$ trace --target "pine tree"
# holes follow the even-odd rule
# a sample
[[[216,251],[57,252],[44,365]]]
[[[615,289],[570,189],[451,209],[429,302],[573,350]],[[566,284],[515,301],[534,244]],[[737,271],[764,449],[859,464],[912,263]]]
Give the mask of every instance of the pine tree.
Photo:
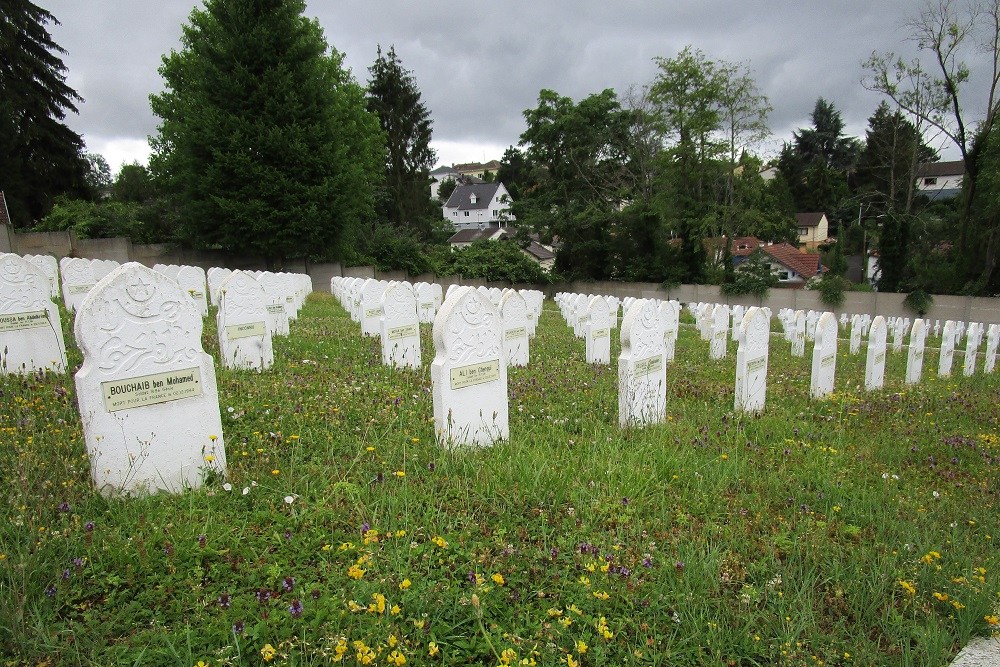
[[[86,167],[82,154],[84,143],[82,137],[68,128],[63,121],[68,113],[77,113],[76,104],[83,100],[65,81],[66,68],[60,57],[65,51],[54,41],[46,28],[47,24],[59,24],[52,14],[27,0],[0,0],[0,190],[4,191],[11,217],[16,226],[27,226],[47,213],[55,196],[62,193],[84,194],[86,190],[84,179]]]
[[[342,66],[342,55],[328,47],[318,23],[303,16],[303,0],[207,0],[203,9],[194,9],[183,31],[183,48],[164,57],[160,70],[167,90],[151,97],[152,109],[163,120],[153,141],[152,170],[172,192],[182,220],[182,237],[199,246],[263,255],[272,265],[290,257],[332,258],[340,256],[345,231],[374,216],[374,188],[381,159],[377,121],[365,110],[363,90]]]
[[[369,70],[371,76],[367,93],[368,110],[378,117],[386,141],[385,164],[385,192],[380,205],[380,212],[388,222],[398,226],[403,226],[425,237],[429,234],[431,218],[441,212],[430,199],[430,183],[429,172],[437,156],[431,147],[432,125],[429,112],[423,102],[413,74],[404,68],[393,46],[384,54],[379,46],[376,60]]]

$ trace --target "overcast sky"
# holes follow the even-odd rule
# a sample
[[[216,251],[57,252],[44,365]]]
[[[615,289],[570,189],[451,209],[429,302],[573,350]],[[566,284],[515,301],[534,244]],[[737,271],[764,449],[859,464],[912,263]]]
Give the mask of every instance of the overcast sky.
[[[305,13],[318,19],[329,43],[343,53],[357,81],[365,83],[378,46],[394,46],[405,68],[411,70],[432,117],[438,164],[499,159],[507,146],[515,144],[524,128],[522,111],[536,106],[539,91],[547,87],[576,100],[609,87],[620,93],[652,81],[655,74],[654,56],[672,57],[686,45],[692,45],[713,59],[747,62],[774,109],[770,118],[772,152],[798,128],[807,126],[816,98],[823,96],[841,111],[849,133],[863,137],[866,122],[881,98],[861,86],[862,63],[875,49],[905,52],[911,48],[902,24],[920,8],[919,0],[652,0],[641,2],[609,2],[605,0],[549,0],[486,2],[371,0],[311,0]],[[62,23],[50,28],[55,40],[69,52],[62,57],[68,69],[68,83],[86,99],[67,124],[85,137],[89,150],[105,155],[112,167],[148,157],[147,136],[155,134],[157,121],[150,111],[148,96],[163,86],[157,70],[162,55],[179,46],[181,27],[196,4],[191,0],[34,0]]]

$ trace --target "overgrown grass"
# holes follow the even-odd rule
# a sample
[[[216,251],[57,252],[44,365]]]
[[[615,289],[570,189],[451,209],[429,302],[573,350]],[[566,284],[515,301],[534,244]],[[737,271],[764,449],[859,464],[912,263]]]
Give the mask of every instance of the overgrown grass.
[[[794,358],[778,335],[772,337],[767,408],[760,418],[733,413],[734,344],[723,361],[709,361],[708,348],[690,325],[682,327],[676,361],[668,367],[668,422],[640,430],[618,429],[616,371],[585,364],[583,347],[549,302],[532,345],[530,368],[509,370],[511,440],[485,450],[448,452],[434,444],[429,372],[432,350],[429,327],[423,326],[424,366],[418,373],[383,368],[376,340],[364,338],[330,295],[312,295],[288,338],[275,340],[276,364],[262,375],[217,369],[230,477],[181,495],[107,500],[92,489],[71,376],[0,377],[0,499],[9,510],[0,527],[0,652],[10,664],[329,664],[503,664],[944,665],[971,636],[990,634],[998,603],[998,413],[997,377],[937,379],[937,351],[928,348],[922,384],[902,386],[905,353],[889,354],[886,390],[863,393],[864,354],[851,357],[841,340],[835,396],[823,401],[808,400],[809,358]],[[218,352],[210,317],[204,335],[207,350]],[[81,354],[72,347],[69,362],[77,368]]]

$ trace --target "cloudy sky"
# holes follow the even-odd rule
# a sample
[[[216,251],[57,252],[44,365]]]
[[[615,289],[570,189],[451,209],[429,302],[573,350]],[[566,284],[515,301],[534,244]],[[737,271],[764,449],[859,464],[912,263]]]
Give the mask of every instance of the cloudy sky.
[[[485,2],[374,0],[311,0],[305,13],[318,19],[329,43],[343,53],[356,79],[365,83],[378,46],[394,45],[405,67],[412,71],[432,117],[438,164],[498,159],[524,129],[522,110],[536,106],[538,91],[547,87],[576,100],[609,87],[621,93],[650,82],[655,75],[654,56],[672,57],[687,44],[697,47],[713,59],[747,62],[774,108],[770,118],[772,153],[797,128],[806,126],[816,98],[823,96],[841,110],[849,132],[863,137],[866,120],[881,99],[863,88],[861,63],[875,50],[909,51],[904,22],[919,10],[920,0],[657,0],[614,2],[603,0],[549,0]],[[162,55],[179,46],[181,27],[196,4],[194,0],[34,0],[62,22],[50,31],[64,49],[69,84],[85,98],[78,116],[69,117],[68,125],[84,135],[89,150],[105,155],[115,172],[121,163],[147,160],[147,137],[155,133],[157,121],[150,111],[148,96],[163,86],[157,70]]]

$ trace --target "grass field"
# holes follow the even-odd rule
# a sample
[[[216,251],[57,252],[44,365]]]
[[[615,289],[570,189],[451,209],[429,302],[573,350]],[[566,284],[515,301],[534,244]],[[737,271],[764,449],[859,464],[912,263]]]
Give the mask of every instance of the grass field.
[[[0,527],[0,665],[356,665],[493,664],[530,665],[944,665],[970,638],[995,631],[1000,601],[1000,506],[1000,375],[937,379],[936,339],[929,339],[922,384],[903,387],[905,352],[888,356],[886,390],[863,393],[864,353],[851,357],[841,339],[835,395],[824,401],[809,401],[809,358],[792,358],[785,340],[772,335],[767,408],[759,418],[733,413],[734,344],[726,360],[712,361],[689,321],[681,330],[676,359],[668,368],[668,422],[636,431],[618,428],[616,367],[587,366],[583,348],[549,301],[533,340],[530,367],[509,370],[510,441],[482,450],[449,452],[435,445],[429,367],[433,355],[429,326],[422,325],[424,367],[418,372],[383,368],[378,349],[328,294],[313,294],[286,339],[275,339],[275,367],[262,374],[217,369],[230,476],[184,494],[108,500],[93,491],[71,376],[0,377],[0,501],[8,509]],[[203,334],[207,351],[218,353],[211,317]],[[64,313],[71,367],[81,363]]]

